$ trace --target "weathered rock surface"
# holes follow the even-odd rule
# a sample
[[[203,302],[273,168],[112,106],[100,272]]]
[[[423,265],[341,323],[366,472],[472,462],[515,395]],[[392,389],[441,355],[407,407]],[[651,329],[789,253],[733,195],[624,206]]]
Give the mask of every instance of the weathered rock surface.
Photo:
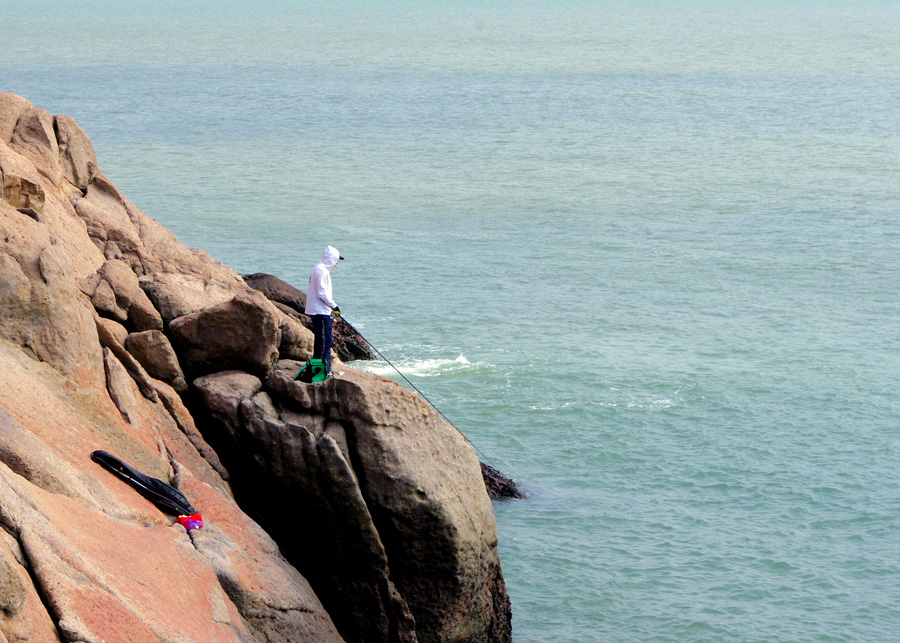
[[[477,460],[463,438],[417,397],[385,379],[347,369],[342,377],[317,385],[298,384],[290,377],[311,349],[311,336],[296,308],[251,289],[234,271],[183,245],[170,232],[139,210],[102,174],[90,140],[72,118],[52,115],[16,95],[0,93],[0,542],[0,640],[69,641],[413,642],[509,641],[509,608],[496,549],[496,526]],[[206,526],[188,534],[168,516],[89,458],[96,448],[111,452],[149,475],[179,487],[204,516]]]
[[[131,333],[124,339],[124,347],[144,368],[151,377],[167,382],[177,391],[186,391],[187,385],[178,358],[167,337],[160,330],[147,330],[141,332]]]
[[[500,571],[493,511],[480,475],[480,464],[461,435],[438,416],[424,401],[387,379],[351,370],[323,384],[307,385],[292,380],[293,371],[275,370],[265,383],[238,371],[210,374],[193,382],[209,414],[208,424],[231,470],[244,481],[235,494],[257,497],[252,514],[277,537],[288,559],[309,579],[347,641],[500,641],[508,639],[509,605]]]
[[[33,485],[0,463],[0,518],[5,526],[12,529],[46,596],[48,613],[53,615],[65,641],[108,640],[146,641],[169,640],[240,641],[249,643],[254,640],[251,631],[223,590],[212,571],[181,529],[162,524],[140,525],[116,520],[59,494],[51,494]],[[184,613],[192,614],[195,618],[185,619]]]
[[[239,369],[264,377],[269,373],[278,357],[278,349],[281,339],[280,325],[276,311],[267,300],[255,293],[241,292],[228,301],[218,305],[174,319],[169,324],[169,330],[176,348],[182,359],[186,373],[191,377],[196,377],[220,370]]]
[[[42,603],[39,595],[30,578],[25,557],[17,540],[4,531],[0,533],[0,612],[4,616],[0,620],[0,641],[33,641],[60,642],[56,627]]]
[[[54,120],[54,124],[58,143],[60,164],[65,178],[79,189],[85,190],[93,177],[98,171],[99,167],[94,149],[89,139],[73,118],[65,115],[57,115]]]

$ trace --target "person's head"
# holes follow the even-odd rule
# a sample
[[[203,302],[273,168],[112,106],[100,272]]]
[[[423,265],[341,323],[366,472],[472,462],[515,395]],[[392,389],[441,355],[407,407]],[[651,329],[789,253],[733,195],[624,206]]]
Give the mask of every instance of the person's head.
[[[323,255],[322,262],[329,270],[334,268],[337,265],[338,261],[345,259],[340,254],[338,250],[330,245],[325,248]]]

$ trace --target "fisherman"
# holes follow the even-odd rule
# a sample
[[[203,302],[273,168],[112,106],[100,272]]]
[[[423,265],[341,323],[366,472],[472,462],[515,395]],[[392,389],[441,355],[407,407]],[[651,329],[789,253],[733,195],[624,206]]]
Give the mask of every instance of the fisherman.
[[[324,359],[329,374],[331,370],[331,352],[334,317],[340,317],[340,309],[334,301],[332,293],[331,271],[337,264],[339,260],[344,260],[336,248],[329,245],[325,249],[321,261],[315,265],[311,273],[308,286],[305,313],[311,317],[313,326],[314,344],[313,359]]]

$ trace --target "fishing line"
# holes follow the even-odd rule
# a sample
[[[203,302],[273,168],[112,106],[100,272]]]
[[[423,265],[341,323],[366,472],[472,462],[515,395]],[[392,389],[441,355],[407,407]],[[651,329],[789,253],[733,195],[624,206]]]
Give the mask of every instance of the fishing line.
[[[423,399],[451,426],[486,460],[489,465],[499,472],[499,470],[490,460],[453,422],[411,381],[385,356],[366,338],[351,324],[350,324],[343,316],[339,317],[361,338],[368,344],[376,354],[396,371],[403,379]]]

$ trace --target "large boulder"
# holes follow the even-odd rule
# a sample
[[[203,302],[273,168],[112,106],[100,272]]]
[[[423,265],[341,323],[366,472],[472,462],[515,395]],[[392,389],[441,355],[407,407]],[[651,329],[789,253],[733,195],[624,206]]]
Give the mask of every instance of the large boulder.
[[[278,349],[281,338],[277,314],[272,305],[259,295],[245,290],[228,301],[213,307],[174,319],[169,325],[169,334],[187,376],[192,379],[209,373],[231,369],[243,370],[263,378],[267,376],[278,357]]]
[[[391,576],[415,617],[420,641],[508,641],[510,609],[500,570],[495,516],[484,486],[478,460],[462,434],[444,421],[424,400],[395,383],[373,375],[350,371],[346,376],[326,382],[328,412],[337,415],[348,434],[362,494],[375,517],[391,566]]]
[[[260,381],[235,370],[201,377],[193,383],[219,427],[218,443],[234,464],[243,483],[236,491],[239,497],[253,498],[254,514],[277,536],[284,552],[311,582],[347,642],[415,642],[415,624],[407,605],[391,582],[386,553],[350,466],[346,437],[338,424],[327,426],[322,418],[307,418],[304,425],[283,422]],[[247,456],[236,462],[237,453]],[[314,558],[307,555],[310,551],[318,552]]]
[[[177,318],[227,302],[240,291],[236,284],[223,284],[214,280],[209,280],[194,274],[184,274],[177,272],[158,272],[140,278],[140,285],[167,324]]]
[[[464,438],[421,399],[389,380],[349,369],[342,376],[314,386],[296,382],[287,370],[277,369],[264,384],[237,372],[211,374],[193,383],[209,413],[207,431],[215,434],[223,458],[234,476],[236,497],[254,497],[254,516],[273,533],[290,561],[308,578],[347,641],[509,641],[510,608],[499,566],[495,521],[478,462]]]

